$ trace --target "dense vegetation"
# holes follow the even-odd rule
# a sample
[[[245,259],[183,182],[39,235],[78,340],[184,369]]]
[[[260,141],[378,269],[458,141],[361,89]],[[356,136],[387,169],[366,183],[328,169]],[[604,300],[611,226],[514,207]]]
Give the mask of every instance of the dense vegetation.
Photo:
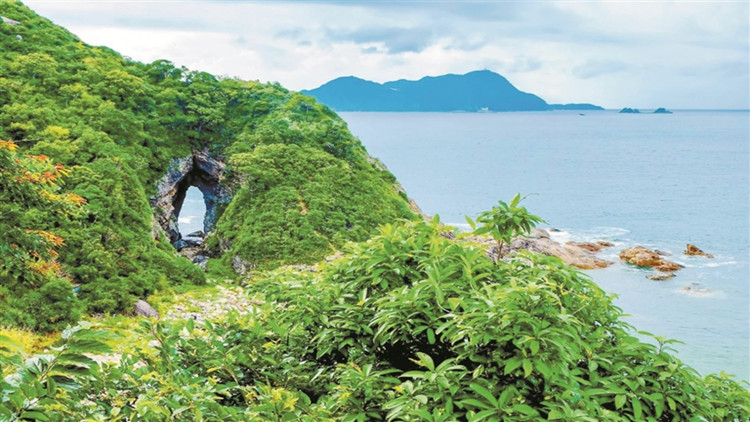
[[[9,272],[1,270],[0,323],[26,326],[41,330],[59,329],[81,312],[108,313],[131,309],[134,301],[165,285],[206,282],[205,272],[178,255],[154,220],[149,198],[172,159],[190,156],[193,152],[206,150],[230,163],[226,185],[236,196],[218,222],[218,230],[209,245],[217,261],[208,266],[226,274],[231,260],[237,256],[253,267],[268,267],[282,263],[307,263],[320,259],[349,240],[365,240],[380,223],[413,216],[392,175],[376,164],[333,112],[309,98],[289,91],[277,85],[218,78],[206,73],[179,68],[164,60],[142,65],[105,48],[88,46],[66,31],[34,13],[17,1],[1,0],[0,15],[21,23],[17,26],[0,22],[0,139],[14,142],[20,155],[43,154],[67,169],[64,188],[87,201],[77,215],[51,218],[45,208],[29,202],[14,214],[0,218],[0,249],[8,249],[18,228],[48,231],[58,237],[55,280],[67,280],[79,290],[74,314],[57,316],[58,323],[50,323],[51,314],[29,312],[40,300],[25,299],[22,290],[42,288],[44,281],[28,284]],[[19,260],[5,265],[20,266]]]
[[[132,338],[146,339],[114,364],[100,367],[82,353],[109,353],[106,331],[94,325],[66,331],[58,347],[26,361],[10,342],[0,354],[7,373],[0,398],[7,407],[0,420],[27,420],[342,421],[394,420],[399,421],[746,421],[750,416],[748,391],[722,375],[703,378],[669,354],[670,340],[652,337],[653,345],[639,340],[620,318],[621,312],[595,283],[555,258],[524,254],[494,263],[481,248],[452,239],[453,235],[435,222],[387,224],[375,238],[348,249],[349,255],[316,272],[275,271],[250,280],[245,288],[255,304],[242,314],[232,311],[226,317],[200,324],[190,320],[142,321]]]

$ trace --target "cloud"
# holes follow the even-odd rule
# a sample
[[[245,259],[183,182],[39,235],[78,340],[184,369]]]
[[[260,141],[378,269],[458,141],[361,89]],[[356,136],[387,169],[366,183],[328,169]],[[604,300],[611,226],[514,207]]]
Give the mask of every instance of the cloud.
[[[603,61],[589,60],[583,64],[575,67],[572,70],[573,75],[578,78],[585,79],[591,78],[603,75],[627,70],[629,66],[627,64],[620,61]]]
[[[711,98],[705,107],[726,108],[747,103],[747,64],[750,60],[748,4],[741,2],[611,2],[401,1],[379,0],[355,1],[194,1],[176,4],[172,2],[54,2],[47,0],[25,0],[32,9],[77,34],[86,43],[109,46],[125,55],[146,63],[162,57],[193,69],[252,80],[277,81],[291,89],[311,89],[344,74],[381,82],[449,73],[461,73],[484,68],[500,72],[520,89],[537,94],[549,102],[591,102],[614,108],[629,105],[645,108],[666,105],[675,108],[691,105],[695,98]],[[722,98],[713,94],[710,86],[721,86]],[[674,80],[691,89],[689,96]],[[655,96],[659,92],[659,104],[648,104]]]
[[[334,42],[352,42],[356,44],[371,44],[373,43],[382,45],[387,53],[392,54],[397,54],[407,52],[421,52],[435,43],[435,34],[433,30],[429,28],[420,27],[412,28],[390,27],[368,27],[349,30],[330,29],[326,31],[327,37]]]

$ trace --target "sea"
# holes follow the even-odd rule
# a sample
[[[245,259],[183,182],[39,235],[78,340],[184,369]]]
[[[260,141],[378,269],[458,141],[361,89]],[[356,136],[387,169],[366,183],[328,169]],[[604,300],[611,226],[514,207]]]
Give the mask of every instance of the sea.
[[[616,244],[598,255],[615,263],[608,268],[583,272],[615,298],[615,304],[624,310],[626,321],[639,330],[683,342],[674,345],[678,358],[704,375],[722,372],[734,375],[737,381],[750,381],[750,112],[742,111],[675,110],[673,114],[622,114],[610,110],[577,112],[429,113],[343,112],[339,114],[372,155],[382,161],[426,214],[438,215],[443,223],[466,229],[465,215],[472,217],[519,193],[526,196],[523,205],[546,220],[540,227],[553,230],[552,237],[559,241],[608,241]],[[672,254],[667,258],[684,266],[671,281],[653,281],[646,277],[654,272],[621,262],[617,255],[622,249],[638,245]],[[682,254],[688,242],[715,256],[710,258]],[[200,223],[201,216],[190,218],[190,191],[181,218]],[[201,202],[197,189],[193,200]]]

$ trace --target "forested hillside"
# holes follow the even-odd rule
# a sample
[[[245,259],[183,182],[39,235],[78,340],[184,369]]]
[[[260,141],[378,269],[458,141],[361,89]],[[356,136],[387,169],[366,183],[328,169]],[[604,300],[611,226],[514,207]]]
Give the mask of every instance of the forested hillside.
[[[15,176],[4,167],[0,219],[0,249],[6,253],[20,244],[13,236],[18,229],[43,230],[61,238],[55,249],[55,269],[40,277],[34,267],[44,259],[27,248],[0,263],[2,322],[42,329],[58,329],[75,320],[82,310],[93,314],[130,310],[134,301],[162,285],[205,282],[204,271],[178,255],[156,220],[149,201],[172,162],[202,151],[216,162],[229,163],[220,183],[230,196],[216,209],[219,217],[213,239],[209,238],[210,268],[227,273],[233,259],[252,269],[292,263],[308,263],[322,258],[349,240],[365,240],[379,224],[412,215],[403,194],[394,187],[395,179],[373,161],[338,116],[314,100],[272,84],[217,78],[207,73],[180,68],[162,60],[147,64],[134,62],[105,47],[89,47],[72,34],[37,15],[17,1],[1,1],[0,15],[9,20],[0,24],[0,138],[16,145],[18,151],[2,150],[9,160],[32,154],[51,164],[65,166],[65,175],[54,182],[64,190],[80,196],[85,203],[74,213],[54,213],[25,202],[25,197],[14,199],[7,183]],[[45,284],[67,280],[72,290],[51,291]],[[64,300],[69,305],[46,310],[45,303]],[[79,293],[72,297],[73,285]]]

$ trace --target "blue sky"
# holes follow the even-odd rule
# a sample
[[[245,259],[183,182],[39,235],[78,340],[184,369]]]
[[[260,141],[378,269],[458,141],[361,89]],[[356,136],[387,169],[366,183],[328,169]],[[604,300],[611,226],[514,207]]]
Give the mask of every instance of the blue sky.
[[[534,93],[551,103],[590,102],[609,108],[638,107],[749,109],[750,13],[747,1],[524,1],[253,1],[72,1],[26,0],[26,6],[72,31],[89,44],[108,46],[143,63],[163,58],[192,69],[251,80],[276,81],[293,90],[312,89],[336,77],[352,75],[377,82],[486,69],[502,74],[521,90]]]

